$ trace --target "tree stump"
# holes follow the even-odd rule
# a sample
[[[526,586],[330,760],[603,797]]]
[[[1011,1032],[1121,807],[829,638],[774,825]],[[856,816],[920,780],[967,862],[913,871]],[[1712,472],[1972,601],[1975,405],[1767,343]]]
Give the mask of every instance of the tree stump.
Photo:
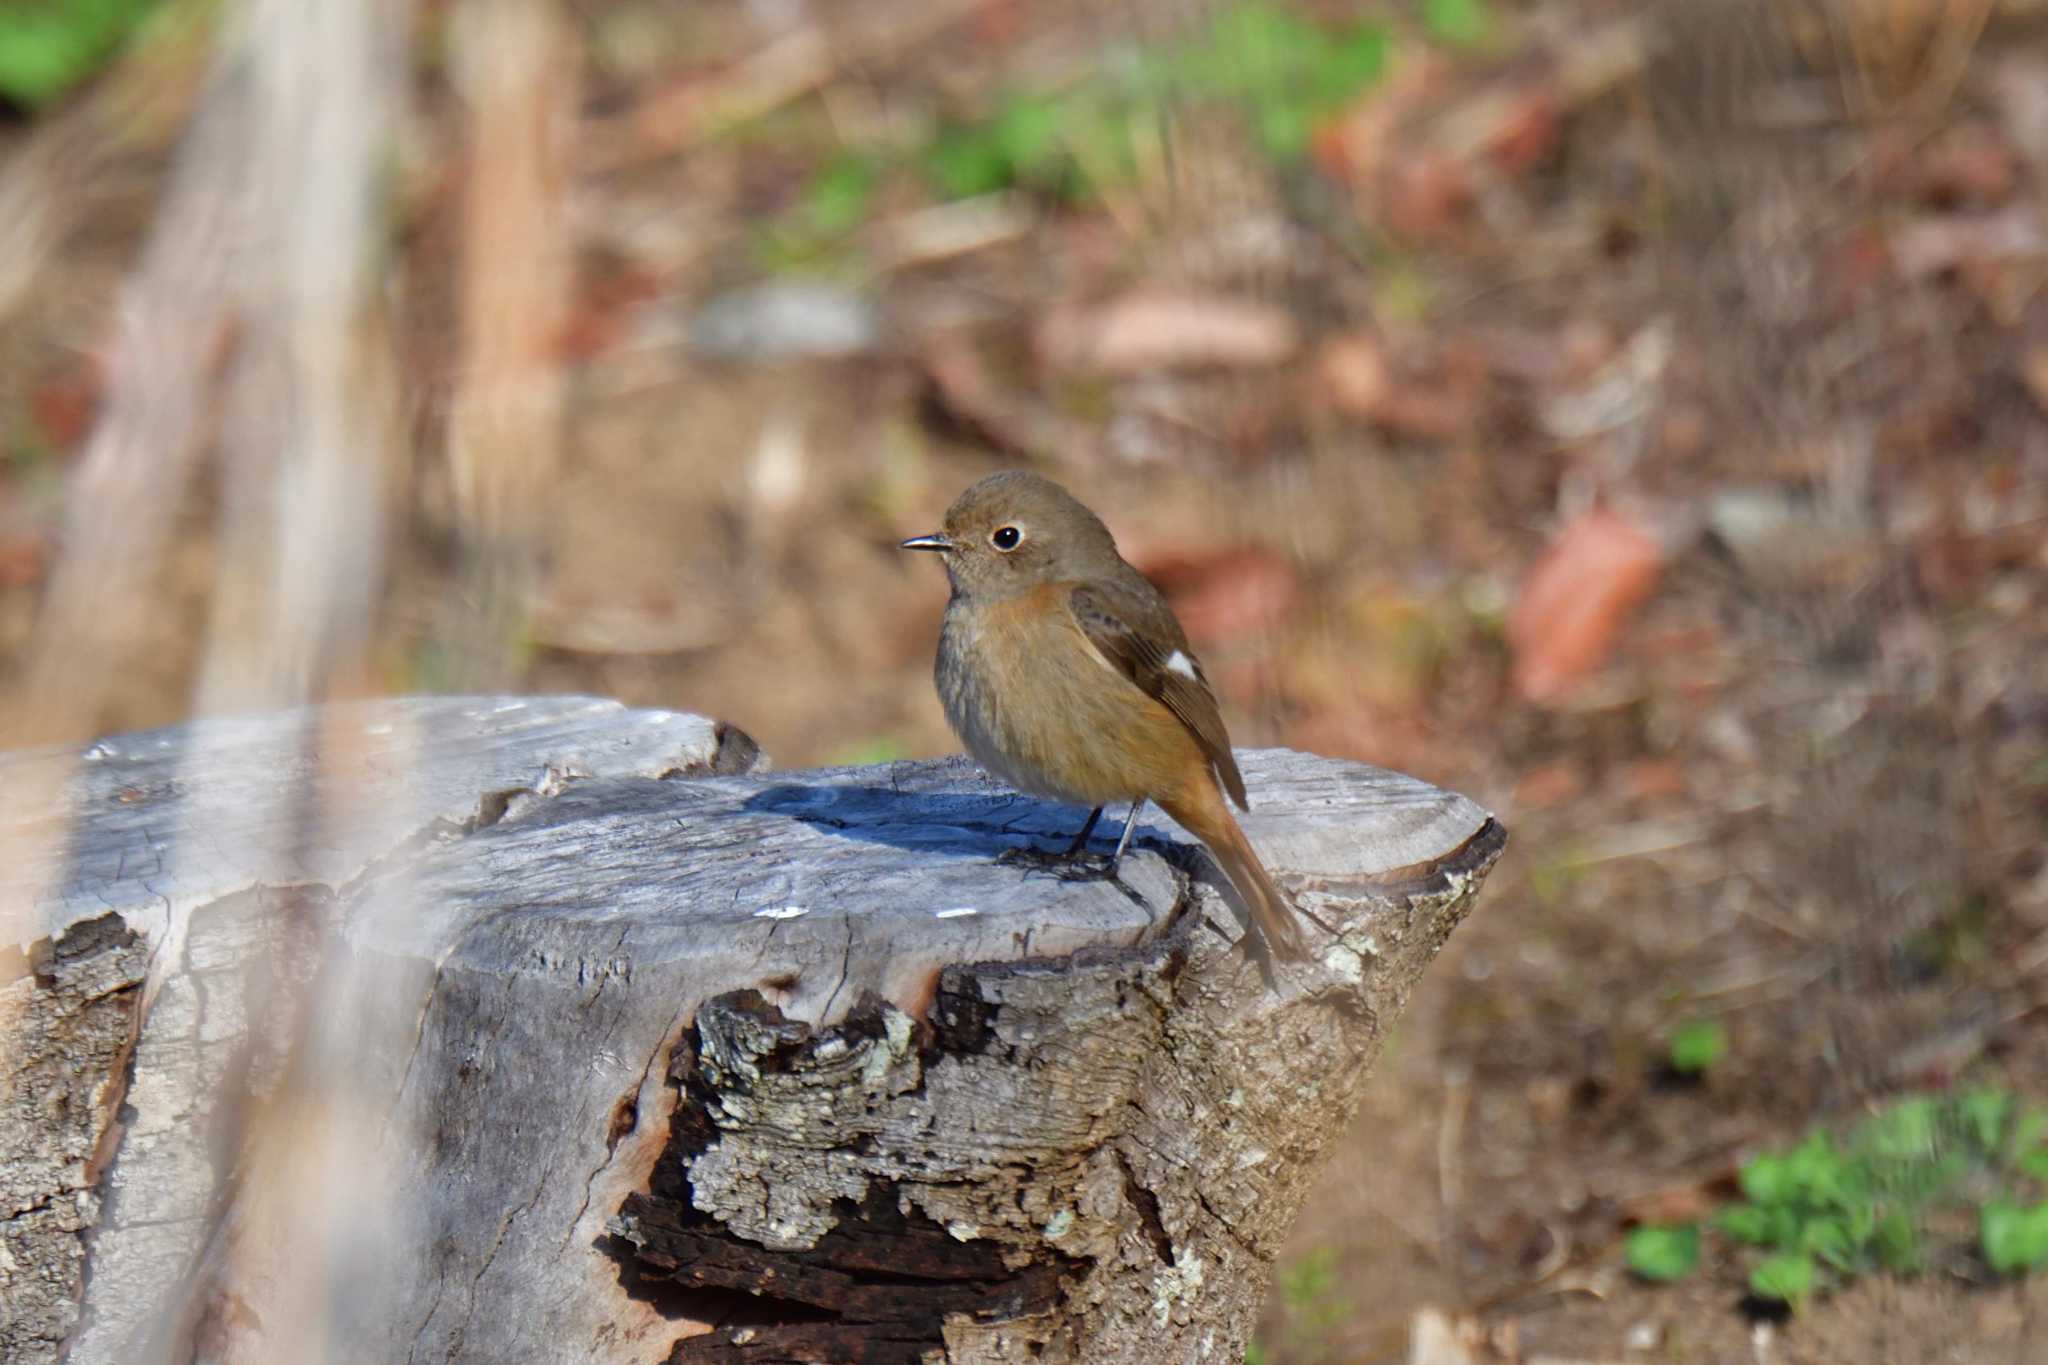
[[[0,837],[47,852],[0,866],[0,1016],[10,1042],[0,1074],[0,1356],[9,1362],[183,1360],[1184,1362],[1240,1360],[1280,1246],[1413,983],[1471,903],[1506,834],[1471,802],[1385,770],[1272,749],[1239,754],[1254,803],[1245,827],[1304,914],[1316,960],[1270,973],[1240,946],[1241,923],[1207,855],[1155,811],[1113,881],[1070,879],[996,856],[1069,838],[1086,812],[1017,795],[960,759],[775,774],[741,732],[697,718],[582,699],[437,698],[353,704],[119,737],[83,751],[0,756],[9,789],[62,791],[57,809],[9,810]]]

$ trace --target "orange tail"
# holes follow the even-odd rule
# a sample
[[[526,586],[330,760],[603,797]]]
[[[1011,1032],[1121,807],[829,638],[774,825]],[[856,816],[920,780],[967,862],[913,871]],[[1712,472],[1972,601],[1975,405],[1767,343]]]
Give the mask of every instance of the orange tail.
[[[1273,954],[1288,961],[1304,961],[1309,955],[1295,912],[1264,867],[1252,845],[1224,803],[1213,781],[1203,781],[1191,800],[1160,798],[1157,803],[1174,819],[1201,840],[1227,876],[1251,916],[1259,934]]]

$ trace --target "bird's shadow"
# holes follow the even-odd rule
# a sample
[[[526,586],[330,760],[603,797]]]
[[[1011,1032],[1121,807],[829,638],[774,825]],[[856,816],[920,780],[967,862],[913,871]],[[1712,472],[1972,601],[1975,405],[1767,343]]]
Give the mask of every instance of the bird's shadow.
[[[1077,873],[1059,867],[1056,855],[1068,845],[1087,817],[1087,808],[1006,792],[987,793],[908,791],[889,786],[788,782],[767,788],[748,798],[743,808],[791,819],[836,837],[883,845],[911,852],[985,861],[990,866],[1022,867],[1025,875],[1108,882],[1136,906],[1152,909],[1142,894],[1117,875]],[[1197,842],[1175,839],[1169,830],[1145,822],[1143,814],[1125,857],[1147,850],[1156,854],[1180,875],[1207,884],[1225,900],[1245,931],[1237,949],[1256,965],[1270,987],[1275,981],[1272,960],[1250,928],[1251,917],[1226,876]],[[1113,836],[1099,828],[1090,849],[1113,848]],[[1024,856],[1003,859],[1005,852]]]
[[[1045,875],[1068,881],[1105,880],[1138,905],[1147,904],[1140,893],[1106,868],[1106,856],[1067,866],[1059,857],[1088,817],[1087,808],[1009,793],[987,794],[898,790],[887,786],[791,783],[766,788],[746,800],[744,808],[793,820],[829,835],[929,855],[978,860],[1022,869],[1027,876]],[[1126,856],[1152,850],[1176,867],[1186,858],[1167,830],[1147,825],[1142,818]],[[1105,854],[1114,846],[1114,834],[1098,828],[1090,852]]]

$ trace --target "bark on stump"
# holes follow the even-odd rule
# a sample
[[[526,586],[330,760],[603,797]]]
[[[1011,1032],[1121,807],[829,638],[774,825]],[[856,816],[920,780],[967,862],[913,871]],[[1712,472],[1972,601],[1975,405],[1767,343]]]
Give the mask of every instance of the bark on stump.
[[[1376,768],[1271,749],[1240,754],[1254,805],[1245,827],[1307,917],[1318,960],[1265,979],[1206,855],[1154,812],[1115,881],[1075,880],[993,861],[1001,849],[1066,839],[1084,813],[1010,793],[962,759],[773,774],[741,733],[702,719],[582,699],[439,698],[369,703],[219,722],[0,759],[9,789],[61,791],[55,809],[8,810],[0,834],[16,850],[69,826],[52,856],[0,865],[0,1026],[0,1359],[487,1361],[1233,1361],[1241,1358],[1278,1251],[1414,981],[1467,910],[1506,836],[1465,799]],[[339,1134],[339,1162],[292,1171]],[[308,1263],[331,1298],[310,1308],[302,1292]]]

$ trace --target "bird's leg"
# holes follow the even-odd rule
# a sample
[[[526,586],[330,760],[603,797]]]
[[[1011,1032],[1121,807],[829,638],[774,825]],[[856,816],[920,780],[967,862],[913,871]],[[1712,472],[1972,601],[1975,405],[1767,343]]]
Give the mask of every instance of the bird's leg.
[[[1122,832],[1114,851],[1110,856],[1108,867],[1108,875],[1114,879],[1121,860],[1130,841],[1139,816],[1146,803],[1146,798],[1140,797],[1134,802],[1128,815]]]
[[[1123,834],[1114,854],[1107,856],[1086,852],[1087,844],[1105,809],[1099,805],[1091,811],[1079,833],[1065,851],[1057,853],[1030,846],[1006,849],[996,858],[999,863],[1025,866],[1054,873],[1063,880],[1115,879],[1119,861],[1128,842],[1135,819],[1135,813],[1127,820]]]
[[[1067,850],[1064,856],[1070,859],[1079,855],[1084,851],[1092,833],[1103,813],[1104,807],[1098,805],[1090,813],[1081,829]]]

